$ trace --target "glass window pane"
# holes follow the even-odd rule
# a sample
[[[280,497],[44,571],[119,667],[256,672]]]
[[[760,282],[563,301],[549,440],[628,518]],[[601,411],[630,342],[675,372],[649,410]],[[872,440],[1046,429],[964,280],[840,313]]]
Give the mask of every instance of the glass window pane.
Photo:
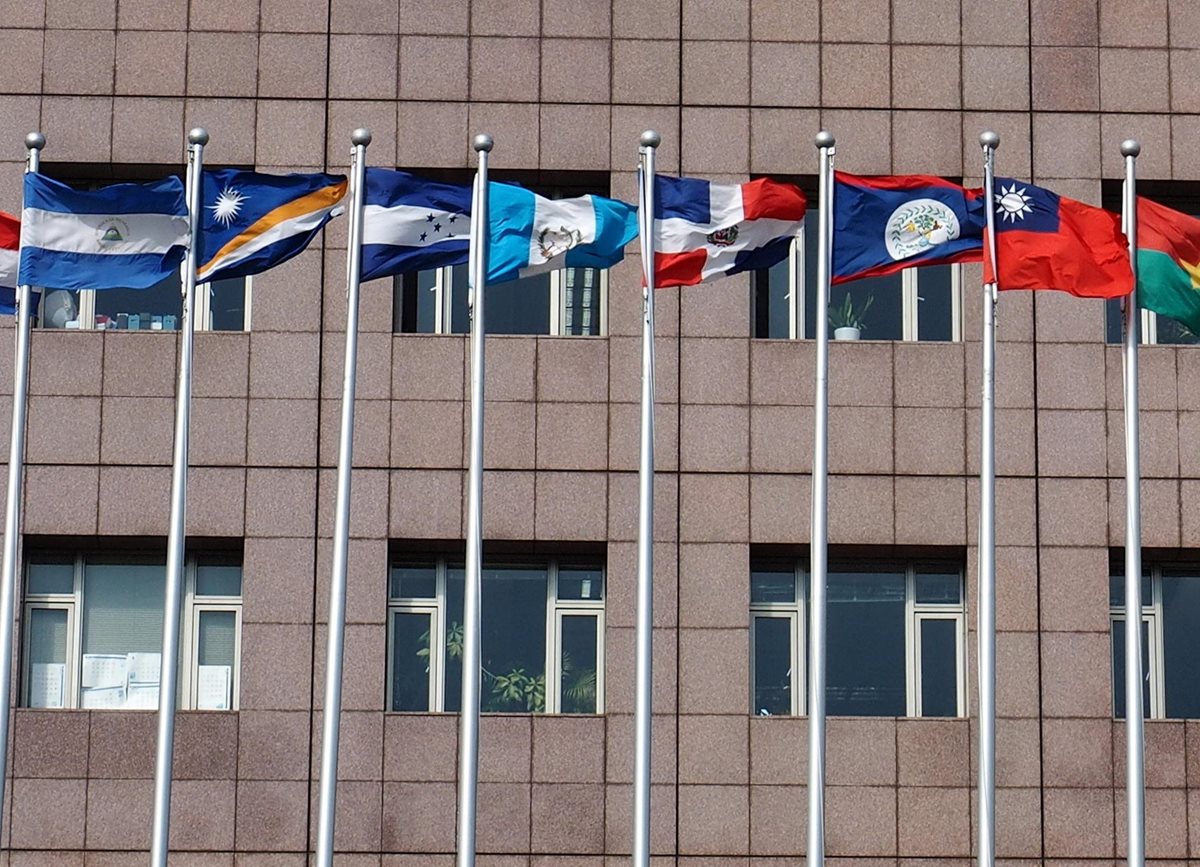
[[[789,320],[789,261],[785,259],[768,269],[756,272],[755,277],[756,297],[755,338],[787,339],[790,335]]]
[[[853,716],[871,715],[902,716],[906,713],[905,573],[864,569],[859,571],[830,571],[828,578],[827,712],[832,715]]]
[[[1198,342],[1198,337],[1184,325],[1166,316],[1158,315],[1156,325],[1156,343],[1162,345],[1167,344],[1190,345]]]
[[[246,288],[249,278],[239,277],[214,281],[207,285],[210,296],[210,318],[208,326],[211,330],[224,331],[240,331],[245,329],[245,310]]]
[[[32,563],[28,565],[27,594],[31,595],[44,594],[72,594],[74,590],[74,565],[70,563]]]
[[[957,621],[946,619],[921,618],[920,622],[921,658],[921,699],[922,717],[952,717],[958,714],[957,673]]]
[[[468,265],[453,266],[451,276],[451,333],[468,333],[470,329],[470,316],[468,304],[469,286],[469,280]],[[493,295],[489,293],[488,302],[492,299]]]
[[[96,708],[157,708],[165,581],[165,567],[160,564],[117,564],[91,563],[86,566],[84,575],[81,686],[81,706]]]
[[[436,287],[438,271],[434,269],[394,276],[393,281],[393,329],[398,332],[419,333],[434,333],[436,326],[436,316],[437,300]]]
[[[235,611],[201,610],[198,617],[197,642],[196,707],[202,710],[229,710],[233,708],[232,701],[234,671],[237,637]]]
[[[1125,576],[1123,566],[1113,568],[1110,578],[1110,606],[1123,608],[1125,603]],[[1141,587],[1141,592],[1143,608],[1149,606],[1153,603],[1153,592],[1151,576],[1148,568],[1144,570]]]
[[[860,329],[859,338],[877,340],[900,340],[903,335],[902,315],[903,299],[901,274],[897,274],[863,279],[831,287],[829,311],[830,336],[838,340],[835,329],[846,327],[856,327]]]
[[[601,315],[601,269],[585,268],[565,268],[560,275],[564,305],[562,325],[562,334],[567,335],[599,335]]]
[[[603,599],[603,573],[601,569],[577,567],[560,567],[558,573],[557,598],[564,601],[585,600],[597,601]]]
[[[446,630],[446,646],[443,706],[447,712],[457,712],[461,710],[463,621],[464,599],[464,570],[460,565],[446,569],[446,615],[448,622]]]
[[[961,573],[957,571],[944,571],[922,568],[917,570],[916,581],[916,602],[923,604],[960,604],[962,596],[962,582]]]
[[[405,565],[392,566],[391,575],[390,597],[396,599],[431,599],[436,597],[436,568],[433,564]]]
[[[1171,718],[1200,718],[1200,577],[1185,573],[1164,572],[1162,582],[1163,604],[1163,637],[1164,653],[1163,666],[1166,715]]]
[[[1112,621],[1113,687],[1114,718],[1124,720],[1126,713],[1125,688],[1125,619],[1115,619]],[[1142,659],[1144,675],[1142,679],[1143,685],[1143,715],[1148,718],[1150,714],[1149,642],[1149,623],[1142,621]]]
[[[392,615],[392,698],[391,711],[429,711],[430,642],[431,617],[429,613],[397,612]]]
[[[755,616],[753,621],[754,673],[754,696],[753,713],[760,716],[789,715],[793,711],[791,694],[793,679],[791,660],[791,644],[792,622],[790,618]]]
[[[792,604],[796,603],[796,578],[795,571],[791,569],[769,569],[759,568],[753,570],[751,574],[751,603],[771,603]]]
[[[597,713],[598,635],[598,617],[594,615],[572,615],[561,617],[561,665],[560,709],[562,713]]]
[[[489,284],[486,288],[487,296],[485,306],[485,332],[489,334],[526,334],[545,335],[549,333],[550,321],[550,284],[551,276],[549,272],[496,284]]]
[[[79,318],[80,300],[78,291],[72,290],[49,289],[44,292],[44,297],[39,306],[39,319],[38,324],[40,328],[61,329],[65,328],[78,329],[81,325]]]
[[[201,596],[215,596],[240,597],[242,590],[242,569],[240,565],[227,564],[205,563],[201,562],[197,565],[196,580],[196,595]]]
[[[95,327],[124,330],[159,330],[172,331],[178,329],[182,311],[182,302],[180,277],[178,273],[173,274],[146,290],[114,289],[95,292]]]
[[[916,269],[917,279],[917,298],[918,338],[923,341],[949,341],[953,339],[953,330],[952,271],[955,266],[946,265]]]
[[[68,612],[64,609],[30,609],[29,627],[29,642],[28,707],[60,708],[65,706],[66,658],[68,631]]]
[[[1108,299],[1105,303],[1105,318],[1106,342],[1112,344],[1120,344],[1123,340],[1123,319],[1121,299]]]

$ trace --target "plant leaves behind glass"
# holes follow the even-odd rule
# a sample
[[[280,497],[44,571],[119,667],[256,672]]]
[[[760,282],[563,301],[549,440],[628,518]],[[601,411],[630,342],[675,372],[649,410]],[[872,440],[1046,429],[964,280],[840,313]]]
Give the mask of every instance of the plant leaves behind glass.
[[[868,294],[860,310],[854,307],[853,300],[848,290],[841,304],[830,308],[828,317],[831,328],[852,327],[865,331],[864,322],[865,317],[872,305],[874,300],[873,294]]]

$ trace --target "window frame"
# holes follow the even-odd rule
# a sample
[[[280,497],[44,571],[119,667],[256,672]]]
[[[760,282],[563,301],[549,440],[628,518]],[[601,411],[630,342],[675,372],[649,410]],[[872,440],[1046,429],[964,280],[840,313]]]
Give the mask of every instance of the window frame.
[[[82,662],[84,575],[89,558],[109,556],[108,552],[82,551],[74,554],[70,562],[73,572],[72,593],[33,594],[28,591],[29,566],[41,563],[65,563],[66,559],[49,554],[40,556],[36,553],[25,561],[22,605],[21,676],[20,707],[29,707],[29,693],[31,682],[31,612],[35,610],[67,610],[66,674],[64,680],[64,702],[61,708],[44,708],[49,711],[81,708],[79,685]],[[199,596],[196,592],[197,567],[204,554],[187,554],[184,571],[176,707],[181,710],[199,710],[195,698],[199,660],[198,650],[199,616],[202,611],[232,612],[234,616],[234,657],[229,711],[239,710],[242,623],[242,596]],[[127,555],[117,554],[121,564],[140,565],[150,564],[159,565],[160,560],[149,554],[134,553]]]
[[[38,323],[38,330],[63,331],[102,331],[123,329],[101,329],[96,327],[95,320],[96,294],[106,290],[84,289],[77,292],[79,303],[78,315],[80,324],[79,328],[49,328],[41,324],[44,318],[44,305],[47,292],[41,291],[35,311]],[[212,295],[210,283],[197,283],[195,292],[196,310],[195,331],[218,331],[212,328]],[[253,276],[233,279],[244,279],[244,304],[243,327],[238,331],[224,330],[219,333],[242,333],[251,331],[251,318],[253,287]],[[153,331],[153,329],[137,329],[133,333],[144,331]],[[177,333],[180,329],[172,329],[164,333]]]
[[[1166,720],[1165,665],[1165,648],[1162,576],[1162,565],[1156,563],[1149,567],[1151,592],[1149,601],[1143,599],[1141,621],[1148,626],[1148,640],[1149,658],[1145,661],[1150,679],[1149,689],[1150,707],[1143,709],[1145,719]],[[1119,651],[1124,656],[1124,641],[1119,649],[1115,644],[1115,626],[1118,621],[1127,627],[1126,607],[1123,600],[1119,605],[1113,603],[1110,598],[1109,608],[1110,668],[1112,691],[1112,712],[1114,720],[1127,718],[1128,712],[1126,707],[1126,717],[1116,717],[1117,688],[1112,662],[1113,656]],[[1122,695],[1125,685],[1121,683]]]

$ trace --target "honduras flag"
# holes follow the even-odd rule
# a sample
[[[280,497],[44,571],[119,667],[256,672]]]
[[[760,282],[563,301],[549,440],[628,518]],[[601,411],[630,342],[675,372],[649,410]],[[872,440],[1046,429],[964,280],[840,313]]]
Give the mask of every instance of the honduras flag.
[[[341,213],[341,202],[347,190],[346,177],[324,174],[271,175],[233,169],[203,172],[202,192],[203,216],[197,254],[197,276],[201,283],[260,273],[284,262],[300,253],[331,218]]]
[[[489,227],[488,282],[498,283],[563,267],[609,268],[623,259],[625,245],[638,235],[636,207],[623,202],[594,195],[552,201],[514,184],[491,183],[489,187]]]
[[[860,278],[890,274],[907,268],[981,260],[986,213],[980,190],[966,190],[957,184],[933,176],[862,177],[838,171],[835,175],[832,283],[837,284]]]
[[[366,170],[366,195],[364,200],[361,280],[365,281],[397,274],[466,263],[468,259],[472,191],[470,187],[431,182],[404,172],[370,167]]]
[[[150,288],[177,271],[189,240],[189,224],[182,181],[174,176],[149,184],[120,184],[85,193],[37,173],[24,174],[24,203],[21,220],[19,280],[23,284],[68,289]]]

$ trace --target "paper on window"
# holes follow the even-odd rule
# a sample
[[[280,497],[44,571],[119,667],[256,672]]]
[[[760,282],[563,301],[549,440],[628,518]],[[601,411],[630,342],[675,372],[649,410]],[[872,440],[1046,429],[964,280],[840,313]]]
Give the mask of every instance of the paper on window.
[[[160,681],[161,653],[143,653],[131,653],[127,655],[128,678],[130,685],[137,684],[158,684]]]
[[[145,684],[135,684],[131,682],[128,687],[126,701],[124,707],[128,709],[157,709],[159,702],[159,683]]]
[[[126,686],[122,683],[120,686],[83,688],[81,704],[83,708],[118,709],[126,707]]]
[[[83,654],[81,680],[81,685],[84,689],[93,688],[113,688],[119,686],[123,688],[126,684],[127,664],[127,654]]]
[[[197,709],[226,710],[231,709],[231,666],[223,665],[199,665],[197,677]]]
[[[60,708],[64,707],[66,665],[62,663],[31,663],[28,706],[35,708]]]

